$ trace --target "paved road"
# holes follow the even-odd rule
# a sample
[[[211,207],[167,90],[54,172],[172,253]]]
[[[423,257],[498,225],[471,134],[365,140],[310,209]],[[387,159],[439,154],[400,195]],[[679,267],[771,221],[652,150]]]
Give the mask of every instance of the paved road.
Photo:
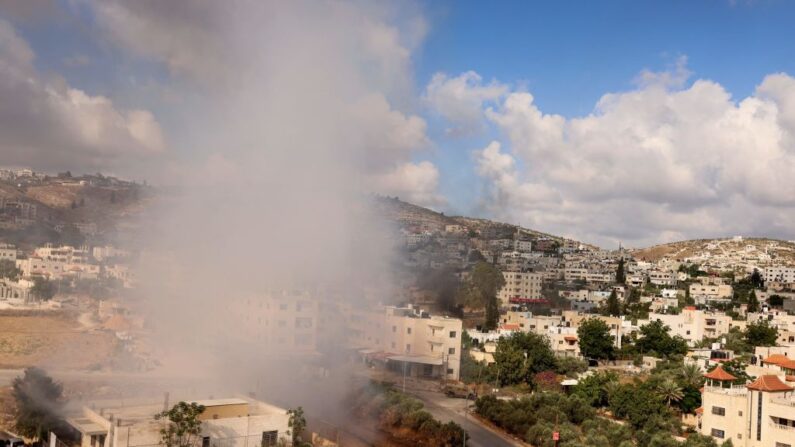
[[[412,390],[405,390],[423,401],[427,410],[436,418],[443,422],[452,421],[462,426],[469,433],[468,446],[473,447],[513,447],[523,445],[508,436],[486,426],[472,416],[466,406],[473,403],[462,399],[450,398],[439,392]]]

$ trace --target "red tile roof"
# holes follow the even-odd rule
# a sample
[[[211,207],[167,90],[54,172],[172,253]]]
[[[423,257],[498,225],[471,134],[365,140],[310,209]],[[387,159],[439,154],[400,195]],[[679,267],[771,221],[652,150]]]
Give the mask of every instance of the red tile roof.
[[[704,408],[702,407],[697,407],[699,408],[695,409],[695,413],[698,414],[703,414],[704,410]]]
[[[732,381],[737,380],[737,378],[724,370],[720,364],[712,371],[705,374],[704,373],[704,377],[709,379],[721,381]]]
[[[779,363],[778,365],[782,368],[793,370],[795,370],[795,360],[790,359],[784,362]]]
[[[784,383],[775,375],[762,375],[753,382],[747,385],[747,389],[769,392],[773,392],[792,391],[793,387],[789,386]]]
[[[501,327],[501,329],[508,330],[519,330],[520,328],[519,324],[503,324]]]
[[[779,365],[783,363],[789,362],[790,360],[787,356],[780,354],[774,354],[762,360],[763,363],[773,364],[775,365]]]
[[[579,339],[575,336],[564,336],[564,340],[569,341],[576,341]]]

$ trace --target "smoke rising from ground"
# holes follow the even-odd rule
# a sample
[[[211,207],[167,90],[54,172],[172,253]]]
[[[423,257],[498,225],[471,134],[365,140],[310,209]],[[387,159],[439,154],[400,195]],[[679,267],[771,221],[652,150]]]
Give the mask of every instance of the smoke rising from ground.
[[[168,369],[191,375],[209,375],[212,385],[238,391],[268,387],[298,393],[297,377],[311,365],[330,365],[345,343],[339,321],[327,321],[319,355],[293,355],[276,340],[265,343],[248,330],[260,323],[272,337],[292,333],[293,320],[277,321],[267,308],[280,305],[269,298],[291,302],[321,300],[341,302],[390,300],[389,244],[385,224],[372,215],[367,206],[368,193],[378,181],[408,163],[412,152],[427,145],[424,120],[410,114],[412,90],[410,53],[424,33],[423,21],[412,11],[397,11],[382,5],[333,2],[141,2],[85,3],[111,41],[139,57],[153,61],[168,70],[167,88],[181,100],[169,111],[174,126],[166,128],[167,138],[178,150],[168,163],[151,168],[176,190],[153,214],[144,238],[149,249],[142,259],[140,279],[147,317],[156,334],[156,347]]]

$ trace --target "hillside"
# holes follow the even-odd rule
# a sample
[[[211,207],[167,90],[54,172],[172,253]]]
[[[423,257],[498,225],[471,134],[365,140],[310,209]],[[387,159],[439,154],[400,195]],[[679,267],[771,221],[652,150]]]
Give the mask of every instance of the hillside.
[[[795,265],[795,242],[763,238],[736,238],[689,240],[657,245],[645,248],[630,250],[631,254],[637,259],[652,261],[663,259],[668,259],[701,263],[705,262],[742,265],[743,264],[764,266],[768,264]]]
[[[423,229],[440,231],[444,230],[445,225],[461,225],[480,234],[490,233],[498,237],[510,237],[518,231],[534,238],[547,238],[562,243],[566,238],[511,224],[493,221],[488,219],[462,216],[450,216],[394,198],[386,197],[375,197],[375,206],[378,212],[388,219],[396,222],[404,228],[413,227],[417,229]],[[587,244],[583,244],[591,248],[598,248]]]

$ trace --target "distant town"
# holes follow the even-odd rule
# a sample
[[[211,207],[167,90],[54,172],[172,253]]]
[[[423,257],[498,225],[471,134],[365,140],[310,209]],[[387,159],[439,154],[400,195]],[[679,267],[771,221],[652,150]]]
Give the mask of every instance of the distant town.
[[[362,289],[363,300],[351,300],[323,287],[267,291],[258,296],[227,296],[218,308],[218,317],[237,321],[233,335],[223,325],[196,338],[207,348],[245,340],[280,358],[309,358],[332,349],[345,351],[344,359],[363,377],[383,385],[357,398],[390,399],[428,405],[436,428],[425,434],[405,413],[403,422],[390,420],[387,413],[368,413],[366,402],[354,407],[352,416],[370,419],[395,446],[425,438],[472,440],[493,445],[547,445],[556,438],[568,445],[685,445],[784,446],[791,442],[795,416],[795,243],[738,236],[723,239],[681,242],[642,249],[606,249],[512,225],[477,219],[447,216],[388,197],[372,197],[370,205],[391,223],[385,231],[397,256],[398,285],[394,297]],[[0,364],[12,370],[56,363],[59,370],[135,374],[158,370],[162,355],[135,291],[141,286],[137,271],[150,259],[145,250],[107,242],[125,227],[126,214],[80,213],[80,208],[102,206],[141,210],[143,201],[158,194],[154,189],[102,175],[44,175],[29,170],[1,171],[0,209]],[[179,399],[198,405],[203,434],[223,428],[234,438],[269,445],[300,440],[290,435],[296,408],[247,396],[201,399],[190,396],[118,406],[125,393],[111,385],[91,389],[64,378],[60,427],[58,440],[88,446],[136,446],[157,444],[161,436],[152,419]],[[34,367],[5,387],[0,425],[27,440],[51,436],[25,424],[19,385],[46,379],[46,371]],[[299,436],[318,445],[348,445],[338,437],[368,438],[349,426],[319,423],[307,408],[310,423]],[[311,382],[330,374],[331,366],[313,361],[298,374]],[[328,346],[327,341],[342,333],[345,346]],[[249,430],[241,432],[237,417],[248,418]],[[218,445],[212,435],[205,435],[208,445]]]

